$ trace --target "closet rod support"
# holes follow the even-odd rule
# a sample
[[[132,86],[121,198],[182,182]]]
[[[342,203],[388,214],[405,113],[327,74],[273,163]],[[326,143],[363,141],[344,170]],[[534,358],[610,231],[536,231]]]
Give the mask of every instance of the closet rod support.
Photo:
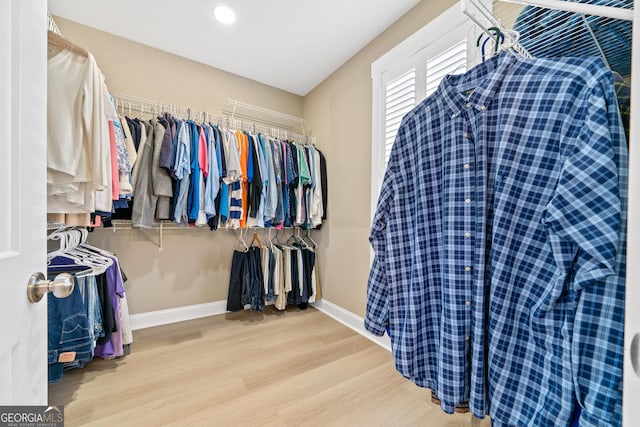
[[[160,220],[158,229],[159,237],[159,252],[163,252],[163,222],[164,221]]]
[[[633,21],[633,9],[626,9],[618,7],[581,3],[558,0],[502,0],[503,2],[535,6],[556,10],[579,13],[589,15],[605,17],[609,18],[629,21]]]

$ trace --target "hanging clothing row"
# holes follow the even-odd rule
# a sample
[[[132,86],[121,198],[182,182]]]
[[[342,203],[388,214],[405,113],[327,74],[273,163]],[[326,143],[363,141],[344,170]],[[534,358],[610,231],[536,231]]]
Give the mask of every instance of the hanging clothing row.
[[[159,220],[170,220],[180,224],[217,228],[272,227],[278,228],[296,226],[307,228],[318,228],[326,217],[327,190],[325,157],[315,146],[299,144],[262,135],[219,127],[214,124],[183,120],[166,113],[162,116],[148,121],[127,117],[119,119],[124,130],[125,146],[135,147],[137,160],[133,164],[132,182],[133,192],[120,194],[119,200],[114,202],[115,214],[101,213],[103,221],[111,219],[131,219],[133,227],[150,227]]]
[[[51,293],[48,297],[48,381],[52,383],[61,380],[64,370],[84,366],[95,357],[110,359],[128,354],[133,338],[124,286],[125,277],[121,271],[118,259],[114,254],[86,244],[87,231],[75,229],[69,230],[57,230],[49,235],[49,240],[60,240],[60,248],[48,253],[48,274],[50,279],[62,272],[71,273],[74,277],[74,289],[67,298],[57,298]]]
[[[315,250],[315,242],[307,235],[312,244],[294,233],[284,245],[275,239],[263,244],[256,233],[252,241],[248,246],[241,235],[239,241],[244,247],[240,250],[235,250],[232,259],[227,306],[227,311],[237,311],[245,309],[262,312],[266,305],[272,304],[278,310],[285,310],[288,305],[295,305],[301,309],[306,309],[309,304],[321,298],[320,283],[317,266],[317,256]]]
[[[147,120],[119,116],[113,97],[108,93],[104,77],[92,55],[81,49],[63,48],[52,40],[49,46],[48,77],[48,199],[48,220],[52,222],[86,226],[93,224],[90,217],[105,219],[108,226],[110,218],[131,219],[133,227],[150,227],[159,220],[171,220],[177,223],[218,228],[300,226],[304,228],[317,228],[326,217],[327,203],[326,162],[322,153],[314,145],[304,145],[267,136],[223,128],[211,124],[179,119],[167,113]]]
[[[447,414],[466,404],[477,418],[489,414],[494,426],[533,426],[568,425],[573,415],[579,413],[580,425],[621,425],[624,297],[626,260],[627,148],[611,72],[600,58],[525,59],[504,51],[462,75],[448,75],[435,92],[404,117],[391,152],[370,235],[375,255],[369,276],[365,327],[377,336],[389,332],[397,370],[419,386],[430,388]]]

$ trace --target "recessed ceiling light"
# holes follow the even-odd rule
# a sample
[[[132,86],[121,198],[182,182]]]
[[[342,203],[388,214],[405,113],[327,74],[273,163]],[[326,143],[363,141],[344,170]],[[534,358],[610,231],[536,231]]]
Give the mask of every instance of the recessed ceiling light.
[[[232,24],[235,20],[235,15],[234,11],[230,8],[226,6],[217,6],[214,10],[214,14],[218,20],[222,23],[227,24]]]

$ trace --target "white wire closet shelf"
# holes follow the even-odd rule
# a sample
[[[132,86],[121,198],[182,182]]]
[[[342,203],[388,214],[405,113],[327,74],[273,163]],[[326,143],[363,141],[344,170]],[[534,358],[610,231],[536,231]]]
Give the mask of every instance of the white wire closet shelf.
[[[227,103],[235,109],[241,109],[265,115],[270,116],[283,120],[291,121],[297,123],[304,124],[304,118],[291,115],[277,111],[265,108],[255,105],[233,99],[228,99]]]
[[[261,119],[248,115],[242,115],[243,120],[226,115],[214,114],[161,101],[115,92],[111,92],[119,113],[125,115],[141,114],[143,116],[152,116],[166,112],[185,120],[193,120],[201,122],[208,122],[237,130],[243,130],[254,133],[259,133],[276,138],[290,140],[297,142],[316,144],[315,137],[309,136],[293,131],[293,127],[282,126],[276,123],[272,126],[265,125]],[[297,120],[305,120],[294,116],[288,116]],[[262,108],[257,106],[251,106],[257,108]]]
[[[232,119],[241,118],[249,119],[254,122],[259,122],[268,126],[275,126],[290,131],[301,130],[302,134],[306,135],[304,127],[304,118],[273,110],[234,99],[228,99],[227,104],[222,112],[224,116]]]
[[[61,33],[52,15],[48,12],[47,14],[48,18],[48,30],[60,35],[61,35]]]
[[[629,75],[631,66],[632,24],[630,21],[633,13],[633,0],[585,0],[573,1],[551,0],[493,0],[493,14],[503,28],[517,30],[520,35],[519,43],[534,57],[600,56],[612,70],[623,76]]]

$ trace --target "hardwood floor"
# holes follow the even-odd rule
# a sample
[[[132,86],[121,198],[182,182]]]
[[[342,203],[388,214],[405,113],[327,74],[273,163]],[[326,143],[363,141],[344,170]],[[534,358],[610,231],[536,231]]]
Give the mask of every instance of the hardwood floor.
[[[429,391],[417,387],[397,373],[390,353],[315,309],[303,311],[293,308],[282,314],[267,306],[264,314],[245,312],[222,315],[154,328],[135,331],[131,354],[122,359],[108,361],[96,359],[85,368],[66,371],[61,382],[49,386],[49,402],[53,405],[64,405],[66,426],[94,425],[99,426],[154,426],[158,425],[195,426],[375,426],[489,427],[490,421],[473,419],[470,414],[447,415],[430,402]]]

